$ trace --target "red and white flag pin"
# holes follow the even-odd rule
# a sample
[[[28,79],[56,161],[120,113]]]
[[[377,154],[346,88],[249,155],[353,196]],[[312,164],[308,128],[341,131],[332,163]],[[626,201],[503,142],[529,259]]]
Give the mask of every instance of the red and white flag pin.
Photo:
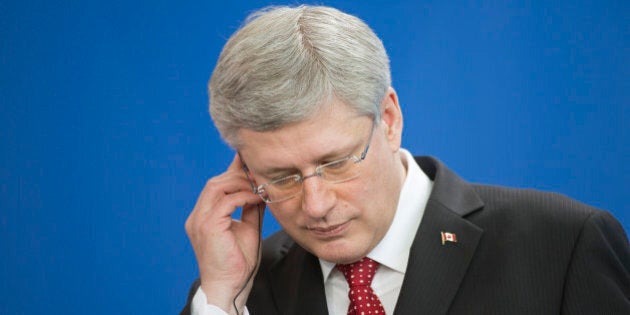
[[[445,245],[446,241],[447,242],[457,243],[457,237],[455,233],[453,233],[441,231],[441,235],[442,245]]]

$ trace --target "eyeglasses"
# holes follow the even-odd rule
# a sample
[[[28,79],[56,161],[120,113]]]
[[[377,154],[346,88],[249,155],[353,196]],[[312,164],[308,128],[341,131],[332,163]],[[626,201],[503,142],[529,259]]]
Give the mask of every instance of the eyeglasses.
[[[315,169],[314,173],[308,175],[294,174],[276,179],[255,187],[254,181],[249,177],[249,171],[246,165],[243,166],[247,177],[252,185],[252,189],[255,194],[259,195],[262,200],[267,203],[272,203],[285,201],[299,195],[302,191],[303,185],[303,181],[308,178],[317,176],[331,183],[339,183],[351,180],[359,176],[360,172],[360,162],[364,160],[367,154],[375,127],[375,121],[373,121],[369,136],[365,147],[359,156],[353,155],[319,165]]]

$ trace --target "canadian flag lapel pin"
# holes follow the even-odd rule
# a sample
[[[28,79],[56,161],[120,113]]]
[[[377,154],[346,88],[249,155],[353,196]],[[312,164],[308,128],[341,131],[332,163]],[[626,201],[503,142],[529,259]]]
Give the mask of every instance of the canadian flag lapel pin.
[[[441,231],[441,235],[442,245],[445,245],[447,241],[448,242],[457,243],[457,237],[455,233],[453,233]]]

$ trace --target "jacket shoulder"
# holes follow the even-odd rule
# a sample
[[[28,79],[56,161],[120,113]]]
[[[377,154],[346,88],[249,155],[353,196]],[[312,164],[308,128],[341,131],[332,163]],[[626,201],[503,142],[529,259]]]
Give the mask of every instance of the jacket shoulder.
[[[295,241],[283,230],[279,230],[264,240],[262,246],[261,264],[261,268],[268,269],[286,256],[290,249],[295,245]]]
[[[486,214],[496,215],[497,210],[517,219],[524,219],[529,218],[536,221],[544,221],[556,224],[564,222],[565,224],[581,226],[588,218],[595,214],[599,214],[605,211],[586,204],[559,193],[542,191],[534,189],[525,189],[504,187],[478,184],[471,184],[474,189],[484,202],[484,212],[490,212]]]

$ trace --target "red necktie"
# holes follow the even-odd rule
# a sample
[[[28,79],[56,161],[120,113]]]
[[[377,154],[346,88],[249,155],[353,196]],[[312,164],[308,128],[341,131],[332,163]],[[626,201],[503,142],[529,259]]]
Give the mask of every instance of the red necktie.
[[[354,263],[346,265],[337,265],[336,268],[342,272],[349,285],[349,294],[350,304],[348,310],[348,315],[384,315],[385,313],[383,306],[371,287],[371,283],[379,264],[365,256],[364,258]]]

